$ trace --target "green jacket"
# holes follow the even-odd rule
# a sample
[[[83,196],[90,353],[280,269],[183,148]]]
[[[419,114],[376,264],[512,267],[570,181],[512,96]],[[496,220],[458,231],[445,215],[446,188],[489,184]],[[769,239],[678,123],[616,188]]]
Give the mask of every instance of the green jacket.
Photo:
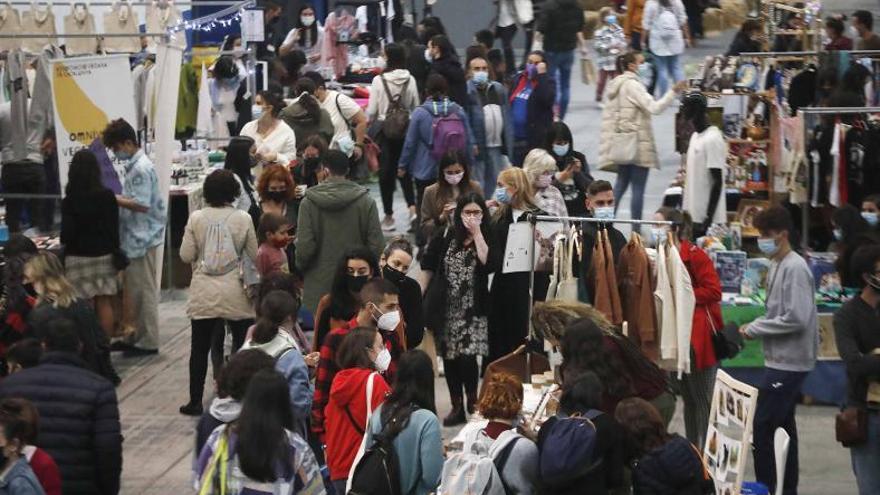
[[[346,179],[331,177],[324,182],[308,189],[300,206],[297,225],[295,264],[304,275],[303,306],[314,313],[321,296],[329,292],[337,263],[346,251],[353,247],[366,246],[378,255],[383,248],[384,238],[380,225],[378,211],[375,201],[369,195],[367,189]]]

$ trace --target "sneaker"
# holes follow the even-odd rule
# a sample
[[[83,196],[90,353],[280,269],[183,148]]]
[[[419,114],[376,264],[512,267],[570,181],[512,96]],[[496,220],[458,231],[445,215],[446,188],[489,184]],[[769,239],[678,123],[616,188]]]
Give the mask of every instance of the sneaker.
[[[393,216],[385,216],[385,217],[382,222],[382,229],[385,231],[394,231],[396,227],[395,226],[395,222]]]
[[[605,106],[604,102],[597,102],[597,105],[599,109],[604,109],[605,107]]]
[[[179,408],[179,412],[184,415],[191,416],[201,416],[203,413],[203,407],[201,404],[189,403],[184,405]]]

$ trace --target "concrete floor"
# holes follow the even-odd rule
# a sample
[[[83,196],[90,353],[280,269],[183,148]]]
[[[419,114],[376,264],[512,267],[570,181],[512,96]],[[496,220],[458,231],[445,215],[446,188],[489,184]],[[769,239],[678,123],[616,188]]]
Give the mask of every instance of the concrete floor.
[[[118,390],[125,443],[122,494],[157,494],[184,493],[191,484],[190,471],[195,420],[178,414],[177,408],[187,400],[187,363],[189,348],[189,322],[185,315],[185,296],[179,293],[161,306],[161,354],[156,357],[116,361],[124,380]],[[834,441],[833,426],[835,408],[820,406],[800,406],[797,415],[800,437],[800,493],[806,495],[853,494],[857,492],[850,465],[849,453]],[[589,162],[597,162],[600,112],[593,100],[594,88],[584,87],[575,76],[569,122],[573,130],[576,149],[585,153]],[[674,152],[673,121],[675,110],[671,109],[654,119],[654,127],[662,163],[661,171],[652,171],[647,190],[644,211],[646,216],[659,206],[662,194],[677,170],[679,158]],[[693,62],[708,54],[716,54],[724,51],[732,35],[728,34],[701,42],[699,47],[688,52],[687,59]],[[441,378],[435,382],[440,417],[448,413],[449,405],[445,383]],[[396,214],[401,230],[406,222],[402,199],[398,192]],[[684,433],[680,409],[672,423],[673,430]],[[619,215],[628,217],[629,199],[625,196]],[[455,433],[455,429],[445,429],[443,438],[450,439]],[[593,173],[597,177],[614,180],[611,174]],[[746,479],[753,479],[750,466]]]

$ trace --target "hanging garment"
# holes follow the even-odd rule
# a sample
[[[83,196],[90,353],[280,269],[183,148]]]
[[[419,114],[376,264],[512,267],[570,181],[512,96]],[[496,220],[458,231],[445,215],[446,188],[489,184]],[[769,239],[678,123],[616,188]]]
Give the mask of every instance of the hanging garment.
[[[575,227],[571,227],[568,237],[561,235],[556,239],[554,250],[554,270],[547,296],[548,301],[553,299],[574,302],[578,301],[578,281],[574,274],[573,268],[576,255],[580,248],[579,236]]]
[[[21,32],[27,33],[52,35],[56,34],[55,19],[51,10],[51,6],[46,4],[33,4],[32,8],[23,12],[21,16]],[[27,52],[32,53],[39,53],[45,45],[54,42],[54,38],[30,38],[22,40],[22,49]]]
[[[845,164],[847,202],[860,210],[862,201],[865,196],[866,176],[866,163],[868,159],[866,155],[868,131],[864,127],[864,123],[859,127],[855,127],[851,129],[846,133],[844,150],[845,150],[844,158]]]
[[[345,75],[348,64],[348,45],[343,43],[355,39],[358,33],[357,28],[357,20],[351,13],[344,9],[338,9],[327,17],[324,28],[324,34],[322,52],[322,64],[326,67],[331,68],[337,77]]]
[[[146,31],[151,33],[166,32],[169,28],[178,24],[181,20],[181,16],[179,10],[170,2],[163,1],[159,2],[154,1],[147,6],[146,19]],[[185,31],[182,30],[175,33],[170,42],[171,45],[183,48],[186,46],[186,40]],[[155,53],[156,49],[156,39],[149,37],[147,49],[151,52]]]
[[[25,56],[21,50],[17,50],[8,53],[6,69],[3,84],[10,97],[10,119],[11,127],[10,132],[11,138],[8,149],[4,148],[2,154],[2,160],[4,164],[9,162],[25,160],[27,153],[27,111],[28,107],[27,78],[24,68],[25,64]]]
[[[191,63],[186,63],[181,66],[181,70],[178,94],[178,103],[175,130],[176,134],[191,136],[196,129],[198,106],[198,77],[196,72]]]
[[[653,298],[652,278],[650,272],[650,263],[646,254],[642,238],[637,234],[633,234],[632,238],[620,253],[620,261],[617,269],[623,320],[627,322],[629,338],[640,347],[643,354],[654,362],[659,360],[658,334],[656,320],[656,311]]]
[[[109,11],[103,14],[103,20],[104,32],[108,34],[137,34],[139,30],[139,21],[137,12],[133,10],[130,4],[126,1],[114,2]],[[138,53],[141,49],[140,38],[134,37],[108,37],[103,39],[102,44],[105,51],[112,53]]]
[[[606,231],[602,245],[604,250],[605,264],[605,271],[606,283],[608,287],[608,291],[610,298],[612,316],[609,320],[615,325],[620,325],[623,321],[619,289],[615,267],[615,260],[612,251],[611,243]]]
[[[818,207],[828,203],[830,188],[829,184],[833,171],[834,160],[830,153],[834,140],[834,125],[820,124],[814,130],[814,134],[809,146],[808,157],[810,164],[810,202],[812,207]]]
[[[202,63],[198,93],[198,102],[196,124],[196,135],[208,137],[213,137],[214,132],[214,128],[212,116],[212,109],[209,87],[209,83],[206,66]]]
[[[85,3],[75,3],[72,7],[72,13],[64,17],[63,22],[65,34],[87,35],[96,33],[94,18],[89,12]],[[98,47],[98,37],[86,38],[65,38],[65,47],[67,55],[71,56],[75,55],[96,54]]]
[[[845,139],[847,131],[850,126],[839,122],[835,124],[830,154],[832,160],[831,183],[829,194],[829,203],[833,206],[838,207],[847,203],[846,163],[845,150]]]
[[[4,3],[0,8],[0,35],[14,35],[21,32],[21,22],[19,13],[10,3]],[[20,48],[21,44],[20,40],[16,39],[0,39],[0,51],[9,51]]]
[[[671,370],[678,371],[679,375],[690,372],[691,360],[690,352],[693,317],[695,306],[695,297],[691,279],[686,267],[680,256],[679,252],[671,242],[667,250],[667,259],[669,280],[674,301],[674,313],[675,325],[673,329],[676,342],[676,354],[674,366]]]
[[[660,356],[661,360],[660,366],[665,369],[670,369],[670,362],[675,362],[678,356],[677,335],[676,336],[675,302],[668,267],[668,261],[669,251],[674,251],[674,247],[670,247],[667,242],[660,242],[657,248],[657,256],[655,264],[657,272],[656,277],[656,289],[654,293],[655,310],[658,317],[659,327]]]
[[[51,60],[64,57],[63,52],[57,47],[53,45],[47,45],[40,53],[36,66],[33,96],[30,105],[28,116],[27,141],[27,158],[36,162],[43,162],[42,143],[47,130],[54,127],[54,114],[51,87]]]

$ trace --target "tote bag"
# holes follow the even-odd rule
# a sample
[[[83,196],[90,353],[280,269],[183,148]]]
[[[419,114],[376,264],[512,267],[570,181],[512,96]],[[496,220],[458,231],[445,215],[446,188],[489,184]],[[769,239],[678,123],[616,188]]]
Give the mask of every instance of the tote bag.
[[[562,258],[562,265],[561,270],[562,276],[558,283],[556,291],[556,299],[571,302],[578,302],[578,280],[574,275],[572,268],[575,253],[579,246],[579,241],[576,228],[571,227],[567,248]]]

